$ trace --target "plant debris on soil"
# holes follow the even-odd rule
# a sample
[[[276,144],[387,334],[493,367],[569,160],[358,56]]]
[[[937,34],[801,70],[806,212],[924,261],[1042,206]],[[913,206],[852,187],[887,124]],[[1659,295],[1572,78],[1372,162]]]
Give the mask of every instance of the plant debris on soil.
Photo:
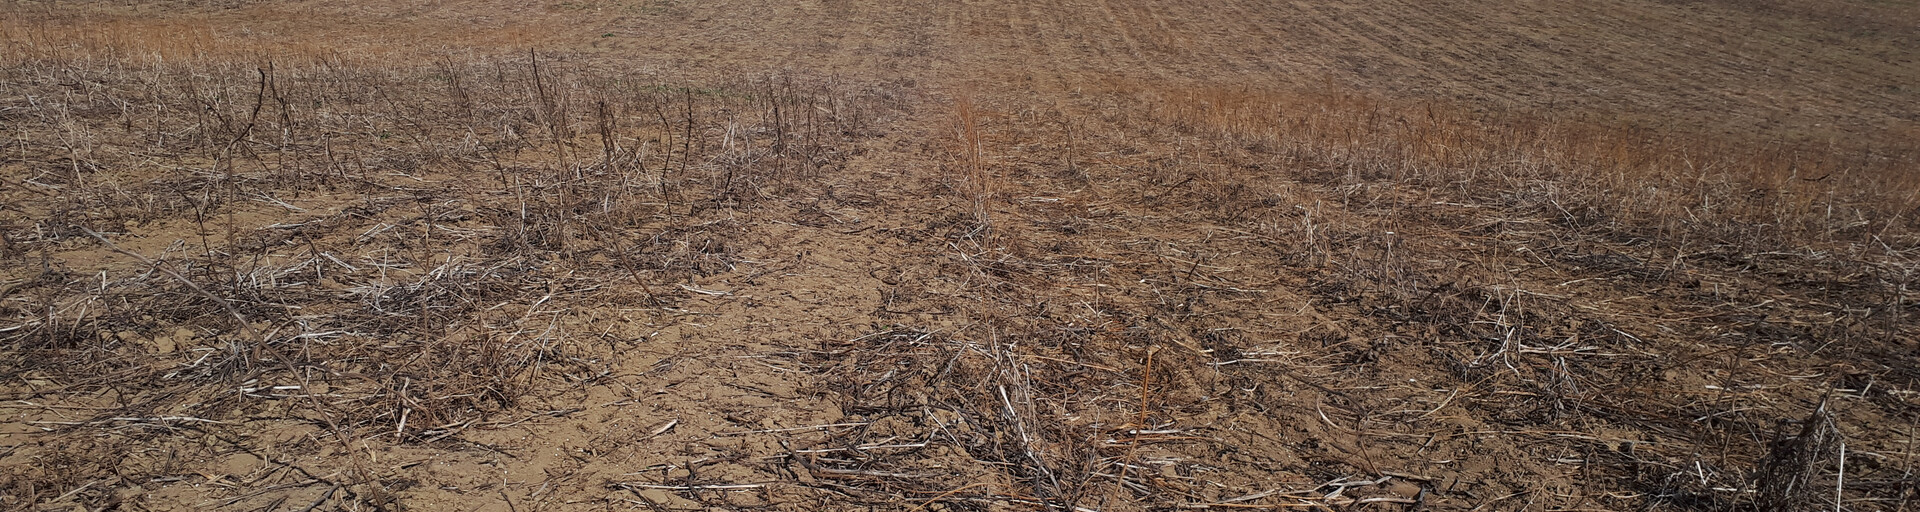
[[[1896,2],[1345,2],[754,2],[612,1],[12,3],[0,5],[0,510],[12,510],[1426,510],[1907,510],[1920,494],[1913,458],[1920,421],[1920,339],[1910,287],[1920,268],[1920,87],[1920,9]]]

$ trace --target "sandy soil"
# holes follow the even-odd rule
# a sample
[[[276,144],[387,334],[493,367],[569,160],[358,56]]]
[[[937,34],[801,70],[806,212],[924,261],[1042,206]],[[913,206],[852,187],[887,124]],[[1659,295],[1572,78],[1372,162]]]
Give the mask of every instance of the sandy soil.
[[[1813,246],[1766,250],[1668,245],[1485,200],[1492,195],[1371,180],[1230,139],[1172,127],[1159,113],[1182,90],[1341,92],[1476,112],[1596,120],[1733,143],[1779,140],[1890,152],[1920,140],[1920,69],[1911,6],[1848,3],[1843,14],[1721,2],[1603,1],[1166,2],[1111,0],[929,2],[589,1],[525,4],[475,0],[434,2],[9,3],[9,41],[145,34],[125,45],[236,62],[243,91],[258,56],[336,54],[398,63],[454,55],[523,60],[531,47],[552,66],[698,85],[769,75],[828,85],[874,113],[867,127],[824,138],[835,157],[802,178],[770,178],[747,195],[678,203],[668,194],[671,142],[648,217],[595,253],[584,230],[523,263],[508,290],[459,289],[443,300],[474,304],[437,321],[425,305],[390,337],[368,336],[354,360],[377,370],[385,349],[433,337],[420,361],[467,361],[441,352],[520,344],[530,332],[561,347],[534,355],[517,399],[421,419],[351,415],[357,370],[278,370],[291,356],[259,355],[260,370],[172,385],[207,355],[245,352],[210,302],[98,326],[87,351],[12,334],[0,427],[5,509],[163,510],[990,509],[1720,510],[1758,508],[1755,475],[1772,445],[1824,406],[1847,441],[1848,510],[1900,510],[1915,493],[1911,461],[1920,367],[1905,282],[1883,286],[1906,245],[1893,239],[1884,256],[1832,257]],[[193,251],[342,260],[311,284],[332,297],[303,312],[244,310],[291,351],[309,320],[371,300],[351,290],[391,277],[369,262],[400,254],[392,282],[432,282],[428,270],[491,262],[486,233],[508,232],[514,180],[453,171],[452,156],[354,186],[259,185],[262,196],[195,217],[195,199],[162,198],[174,216],[95,228],[130,253],[192,262]],[[58,130],[15,128],[4,168],[8,259],[0,279],[18,333],[90,319],[85,310],[44,307],[145,274],[158,297],[200,302],[198,295],[82,234],[36,232],[81,185],[42,179],[82,159],[35,149]],[[716,90],[697,128],[729,149],[753,112]],[[157,165],[102,168],[95,183],[156,184],[167,168],[222,165],[132,150]],[[27,113],[64,85],[12,69],[6,108]],[[405,371],[380,377],[383,400],[437,400]],[[620,270],[622,245],[672,261],[645,276]],[[74,358],[98,375],[144,375],[151,386],[90,382]],[[544,166],[539,141],[501,169]],[[460,129],[421,130],[432,140],[460,141]]]

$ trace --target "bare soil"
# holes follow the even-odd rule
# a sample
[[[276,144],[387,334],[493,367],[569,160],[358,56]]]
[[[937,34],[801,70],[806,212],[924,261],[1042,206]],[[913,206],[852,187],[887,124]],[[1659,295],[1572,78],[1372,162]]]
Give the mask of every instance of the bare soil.
[[[1920,239],[1920,8],[1909,2],[1148,2],[593,1],[9,3],[0,10],[0,379],[0,508],[11,510],[1216,510],[1905,510],[1920,491],[1913,470],[1920,364],[1911,291]]]

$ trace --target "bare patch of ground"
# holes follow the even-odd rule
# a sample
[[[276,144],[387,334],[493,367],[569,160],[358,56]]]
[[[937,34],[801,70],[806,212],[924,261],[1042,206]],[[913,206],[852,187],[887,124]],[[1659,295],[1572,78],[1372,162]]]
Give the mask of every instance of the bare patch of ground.
[[[1900,510],[1914,497],[1914,299],[1917,79],[1909,5],[1855,2],[1802,5],[1707,2],[1492,3],[807,2],[13,3],[0,8],[0,242],[0,508],[28,510],[1133,509]]]

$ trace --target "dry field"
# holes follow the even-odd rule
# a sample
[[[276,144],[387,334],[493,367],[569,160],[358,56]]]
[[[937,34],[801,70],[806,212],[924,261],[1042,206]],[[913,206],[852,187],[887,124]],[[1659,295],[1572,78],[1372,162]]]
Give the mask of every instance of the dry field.
[[[1920,322],[1920,5],[1910,0],[1264,1],[1059,0],[1055,1],[339,1],[0,2],[0,510],[914,510],[1903,510],[1920,508]]]

